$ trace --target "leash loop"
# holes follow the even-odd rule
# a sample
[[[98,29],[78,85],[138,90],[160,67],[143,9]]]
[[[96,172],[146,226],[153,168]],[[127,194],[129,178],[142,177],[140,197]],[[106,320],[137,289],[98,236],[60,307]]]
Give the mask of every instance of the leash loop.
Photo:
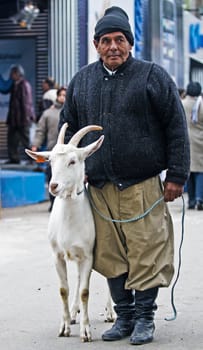
[[[85,189],[87,193],[89,200],[93,208],[97,213],[100,216],[107,221],[118,223],[127,223],[137,221],[143,218],[147,215],[148,215],[150,211],[154,209],[164,198],[164,196],[160,197],[157,201],[155,201],[151,207],[147,209],[144,213],[132,218],[128,219],[121,220],[117,219],[113,219],[109,217],[106,216],[99,211],[96,207],[91,196],[90,192],[85,188]]]

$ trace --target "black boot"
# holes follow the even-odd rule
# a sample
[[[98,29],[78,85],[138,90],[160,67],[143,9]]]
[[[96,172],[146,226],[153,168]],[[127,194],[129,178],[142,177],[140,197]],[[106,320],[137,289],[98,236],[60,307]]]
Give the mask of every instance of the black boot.
[[[197,201],[197,210],[203,210],[203,202],[201,201]]]
[[[126,279],[128,274],[126,273],[118,277],[108,279],[108,282],[112,298],[115,304],[114,309],[117,315],[117,318],[112,328],[103,333],[102,338],[105,341],[114,341],[119,340],[131,334],[135,323],[134,319],[135,309],[135,303],[134,294],[132,290],[127,290],[124,288]]]
[[[135,326],[130,338],[130,344],[135,345],[139,345],[147,343],[152,342],[153,338],[153,334],[155,329],[154,320],[154,312],[157,308],[157,305],[155,304],[155,300],[158,294],[158,286],[144,291],[136,291],[135,296],[135,303],[136,307],[135,318]]]

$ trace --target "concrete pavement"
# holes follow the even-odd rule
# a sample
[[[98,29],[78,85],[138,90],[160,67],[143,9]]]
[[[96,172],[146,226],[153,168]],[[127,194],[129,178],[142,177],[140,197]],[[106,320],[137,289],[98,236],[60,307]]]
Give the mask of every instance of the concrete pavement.
[[[58,292],[58,280],[55,270],[52,254],[47,240],[48,202],[30,206],[1,209],[0,228],[0,350],[29,350],[102,349],[132,349],[132,345],[128,345],[128,339],[110,343],[101,341],[101,333],[112,325],[104,322],[104,314],[106,287],[105,279],[96,272],[92,272],[89,311],[93,338],[93,343],[80,343],[78,324],[72,326],[72,336],[68,338],[58,338],[57,334],[59,326],[62,308]],[[178,313],[176,321],[165,321],[164,318],[173,316],[170,300],[171,288],[161,290],[158,299],[158,310],[156,314],[156,329],[153,343],[140,346],[139,349],[160,350],[203,350],[203,280],[202,276],[203,266],[203,211],[186,210],[185,221],[185,236],[182,251],[182,266],[179,280],[175,289],[175,303]],[[176,268],[178,263],[178,249],[181,237],[181,220],[182,200],[178,199],[170,205],[175,227],[176,255]],[[71,282],[75,280],[73,263],[69,269]]]

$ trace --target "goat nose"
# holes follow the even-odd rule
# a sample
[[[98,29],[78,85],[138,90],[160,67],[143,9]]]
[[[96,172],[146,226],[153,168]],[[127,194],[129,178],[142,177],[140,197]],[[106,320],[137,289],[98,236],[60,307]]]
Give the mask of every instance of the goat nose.
[[[58,185],[57,183],[50,183],[50,188],[53,193],[56,189]]]

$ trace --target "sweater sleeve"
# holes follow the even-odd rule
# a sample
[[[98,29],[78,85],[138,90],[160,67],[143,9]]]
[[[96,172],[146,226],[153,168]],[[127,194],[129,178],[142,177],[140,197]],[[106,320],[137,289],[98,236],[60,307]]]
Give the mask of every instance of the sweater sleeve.
[[[77,110],[75,103],[74,97],[75,83],[75,82],[77,75],[76,76],[76,77],[72,79],[68,87],[66,95],[66,100],[60,114],[58,129],[60,130],[62,126],[64,123],[68,123],[68,127],[66,131],[65,139],[65,143],[69,143],[68,142],[75,132],[77,132],[79,128]]]
[[[33,142],[33,146],[37,146],[35,147],[40,148],[45,140],[47,135],[47,119],[46,112],[48,111],[45,111],[42,115],[36,126],[36,128]]]
[[[173,80],[163,68],[155,64],[153,64],[148,78],[147,93],[150,100],[150,104],[163,129],[165,134],[167,159],[167,170],[166,181],[184,184],[188,177],[190,164],[190,158],[189,139],[185,114],[178,92],[177,88]]]

